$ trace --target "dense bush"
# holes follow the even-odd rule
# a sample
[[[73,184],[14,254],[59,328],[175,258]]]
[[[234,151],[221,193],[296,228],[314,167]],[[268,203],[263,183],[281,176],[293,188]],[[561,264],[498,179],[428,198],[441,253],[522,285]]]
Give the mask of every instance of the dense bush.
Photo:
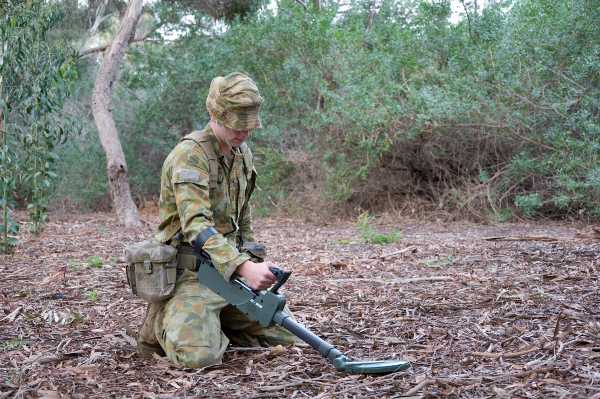
[[[0,6],[0,203],[1,211],[0,218],[0,252],[8,252],[15,243],[15,237],[18,227],[11,215],[11,209],[16,205],[25,206],[30,217],[30,229],[36,234],[46,222],[48,202],[56,175],[56,145],[66,140],[68,132],[73,129],[73,124],[60,113],[69,88],[69,83],[76,78],[73,50],[64,43],[48,41],[49,33],[59,24],[62,17],[58,7],[37,0],[26,2],[9,2]]]
[[[333,2],[324,2],[320,10],[281,0],[276,11],[266,9],[229,24],[226,30],[222,25],[189,27],[175,41],[143,45],[131,53],[123,75],[116,112],[129,162],[135,192],[143,196],[156,194],[161,161],[180,136],[207,123],[204,101],[211,78],[237,70],[245,71],[255,78],[266,100],[263,115],[264,129],[255,132],[252,138],[260,173],[261,203],[266,206],[280,203],[290,191],[296,200],[319,192],[328,202],[363,207],[387,206],[399,199],[421,197],[440,208],[467,212],[476,217],[505,220],[515,214],[527,217],[542,215],[599,217],[600,171],[598,160],[600,145],[600,6],[596,1],[524,0],[498,3],[483,10],[467,9],[468,17],[453,25],[448,2],[384,1],[375,9],[372,1],[356,1],[341,9]]]

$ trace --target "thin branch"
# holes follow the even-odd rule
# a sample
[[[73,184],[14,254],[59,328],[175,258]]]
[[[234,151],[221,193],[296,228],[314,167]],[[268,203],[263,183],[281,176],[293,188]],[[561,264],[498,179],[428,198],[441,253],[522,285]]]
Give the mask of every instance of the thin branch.
[[[308,8],[306,3],[305,3],[301,0],[296,0],[296,2],[302,6],[305,10]]]
[[[415,252],[417,251],[417,247],[413,245],[402,249],[397,251],[396,251],[386,254],[381,255],[378,257],[371,258],[371,259],[375,259],[379,258],[383,260],[384,259],[392,257],[397,255],[402,254],[409,252]]]
[[[483,352],[467,352],[468,355],[493,359],[503,358],[507,358],[516,357],[533,352],[540,350],[538,347],[532,347],[516,352],[499,353]]]
[[[361,282],[367,282],[383,284],[404,284],[424,282],[445,281],[452,281],[457,278],[450,276],[427,276],[425,277],[420,277],[400,279],[384,279],[362,278],[350,278],[330,279],[326,279],[322,281],[330,283],[338,283]]]
[[[407,396],[408,397],[412,396],[416,394],[420,391],[422,390],[429,385],[436,382],[434,381],[436,380],[429,378],[425,378],[411,389],[405,392],[403,396]]]
[[[110,46],[112,42],[107,43],[101,46],[94,47],[84,50],[80,50],[79,57],[82,58],[98,52],[103,52]],[[141,37],[136,37],[129,41],[129,44],[146,41],[147,39],[159,29],[161,25],[158,26]]]
[[[465,11],[466,17],[467,15],[468,28],[469,36],[472,41],[474,41],[473,37],[472,28],[471,18],[470,15],[467,5],[466,5],[464,0],[461,0],[461,3]]]
[[[90,27],[89,31],[90,37],[94,35],[102,23],[103,22],[111,16],[114,14],[110,13],[106,15],[100,15],[103,13],[106,6],[108,2],[108,0],[104,0],[104,1],[96,10],[96,17],[95,17],[93,25]]]

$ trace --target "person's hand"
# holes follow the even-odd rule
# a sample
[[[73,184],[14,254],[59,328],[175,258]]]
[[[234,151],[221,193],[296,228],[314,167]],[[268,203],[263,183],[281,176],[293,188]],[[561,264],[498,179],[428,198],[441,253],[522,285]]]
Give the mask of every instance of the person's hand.
[[[278,280],[271,272],[269,268],[272,264],[267,262],[261,263],[256,263],[248,260],[237,267],[237,272],[241,277],[245,278],[250,287],[255,290],[263,290],[268,288]]]

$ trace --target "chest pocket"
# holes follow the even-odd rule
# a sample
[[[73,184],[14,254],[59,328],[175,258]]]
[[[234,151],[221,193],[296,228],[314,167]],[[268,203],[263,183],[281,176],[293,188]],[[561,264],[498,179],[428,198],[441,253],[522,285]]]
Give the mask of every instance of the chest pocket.
[[[219,162],[209,137],[205,132],[194,132],[185,137],[194,141],[202,147],[208,159],[209,167],[209,196],[211,204],[211,208],[216,229],[222,234],[226,235],[234,232],[238,230],[238,225],[244,216],[248,206],[248,201],[252,193],[255,186],[256,172],[253,166],[252,154],[245,143],[240,146],[241,158],[242,164],[237,178],[233,172],[231,177],[236,178],[237,182],[231,182],[236,185],[237,191],[237,196],[236,201],[237,209],[231,209],[232,205],[229,195],[229,181],[226,177],[225,172]]]

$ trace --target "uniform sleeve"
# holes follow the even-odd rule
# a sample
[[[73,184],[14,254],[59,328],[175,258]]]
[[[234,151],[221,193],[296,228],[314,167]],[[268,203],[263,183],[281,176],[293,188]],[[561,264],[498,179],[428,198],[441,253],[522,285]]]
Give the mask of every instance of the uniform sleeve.
[[[209,195],[209,184],[208,161],[201,150],[193,148],[183,154],[176,160],[173,168],[172,183],[178,212],[185,241],[190,243],[203,231],[210,227],[214,227],[213,215],[210,204]],[[218,271],[228,280],[235,271],[237,267],[250,258],[247,254],[241,254],[221,233],[211,236],[205,243],[202,249],[207,252]]]

